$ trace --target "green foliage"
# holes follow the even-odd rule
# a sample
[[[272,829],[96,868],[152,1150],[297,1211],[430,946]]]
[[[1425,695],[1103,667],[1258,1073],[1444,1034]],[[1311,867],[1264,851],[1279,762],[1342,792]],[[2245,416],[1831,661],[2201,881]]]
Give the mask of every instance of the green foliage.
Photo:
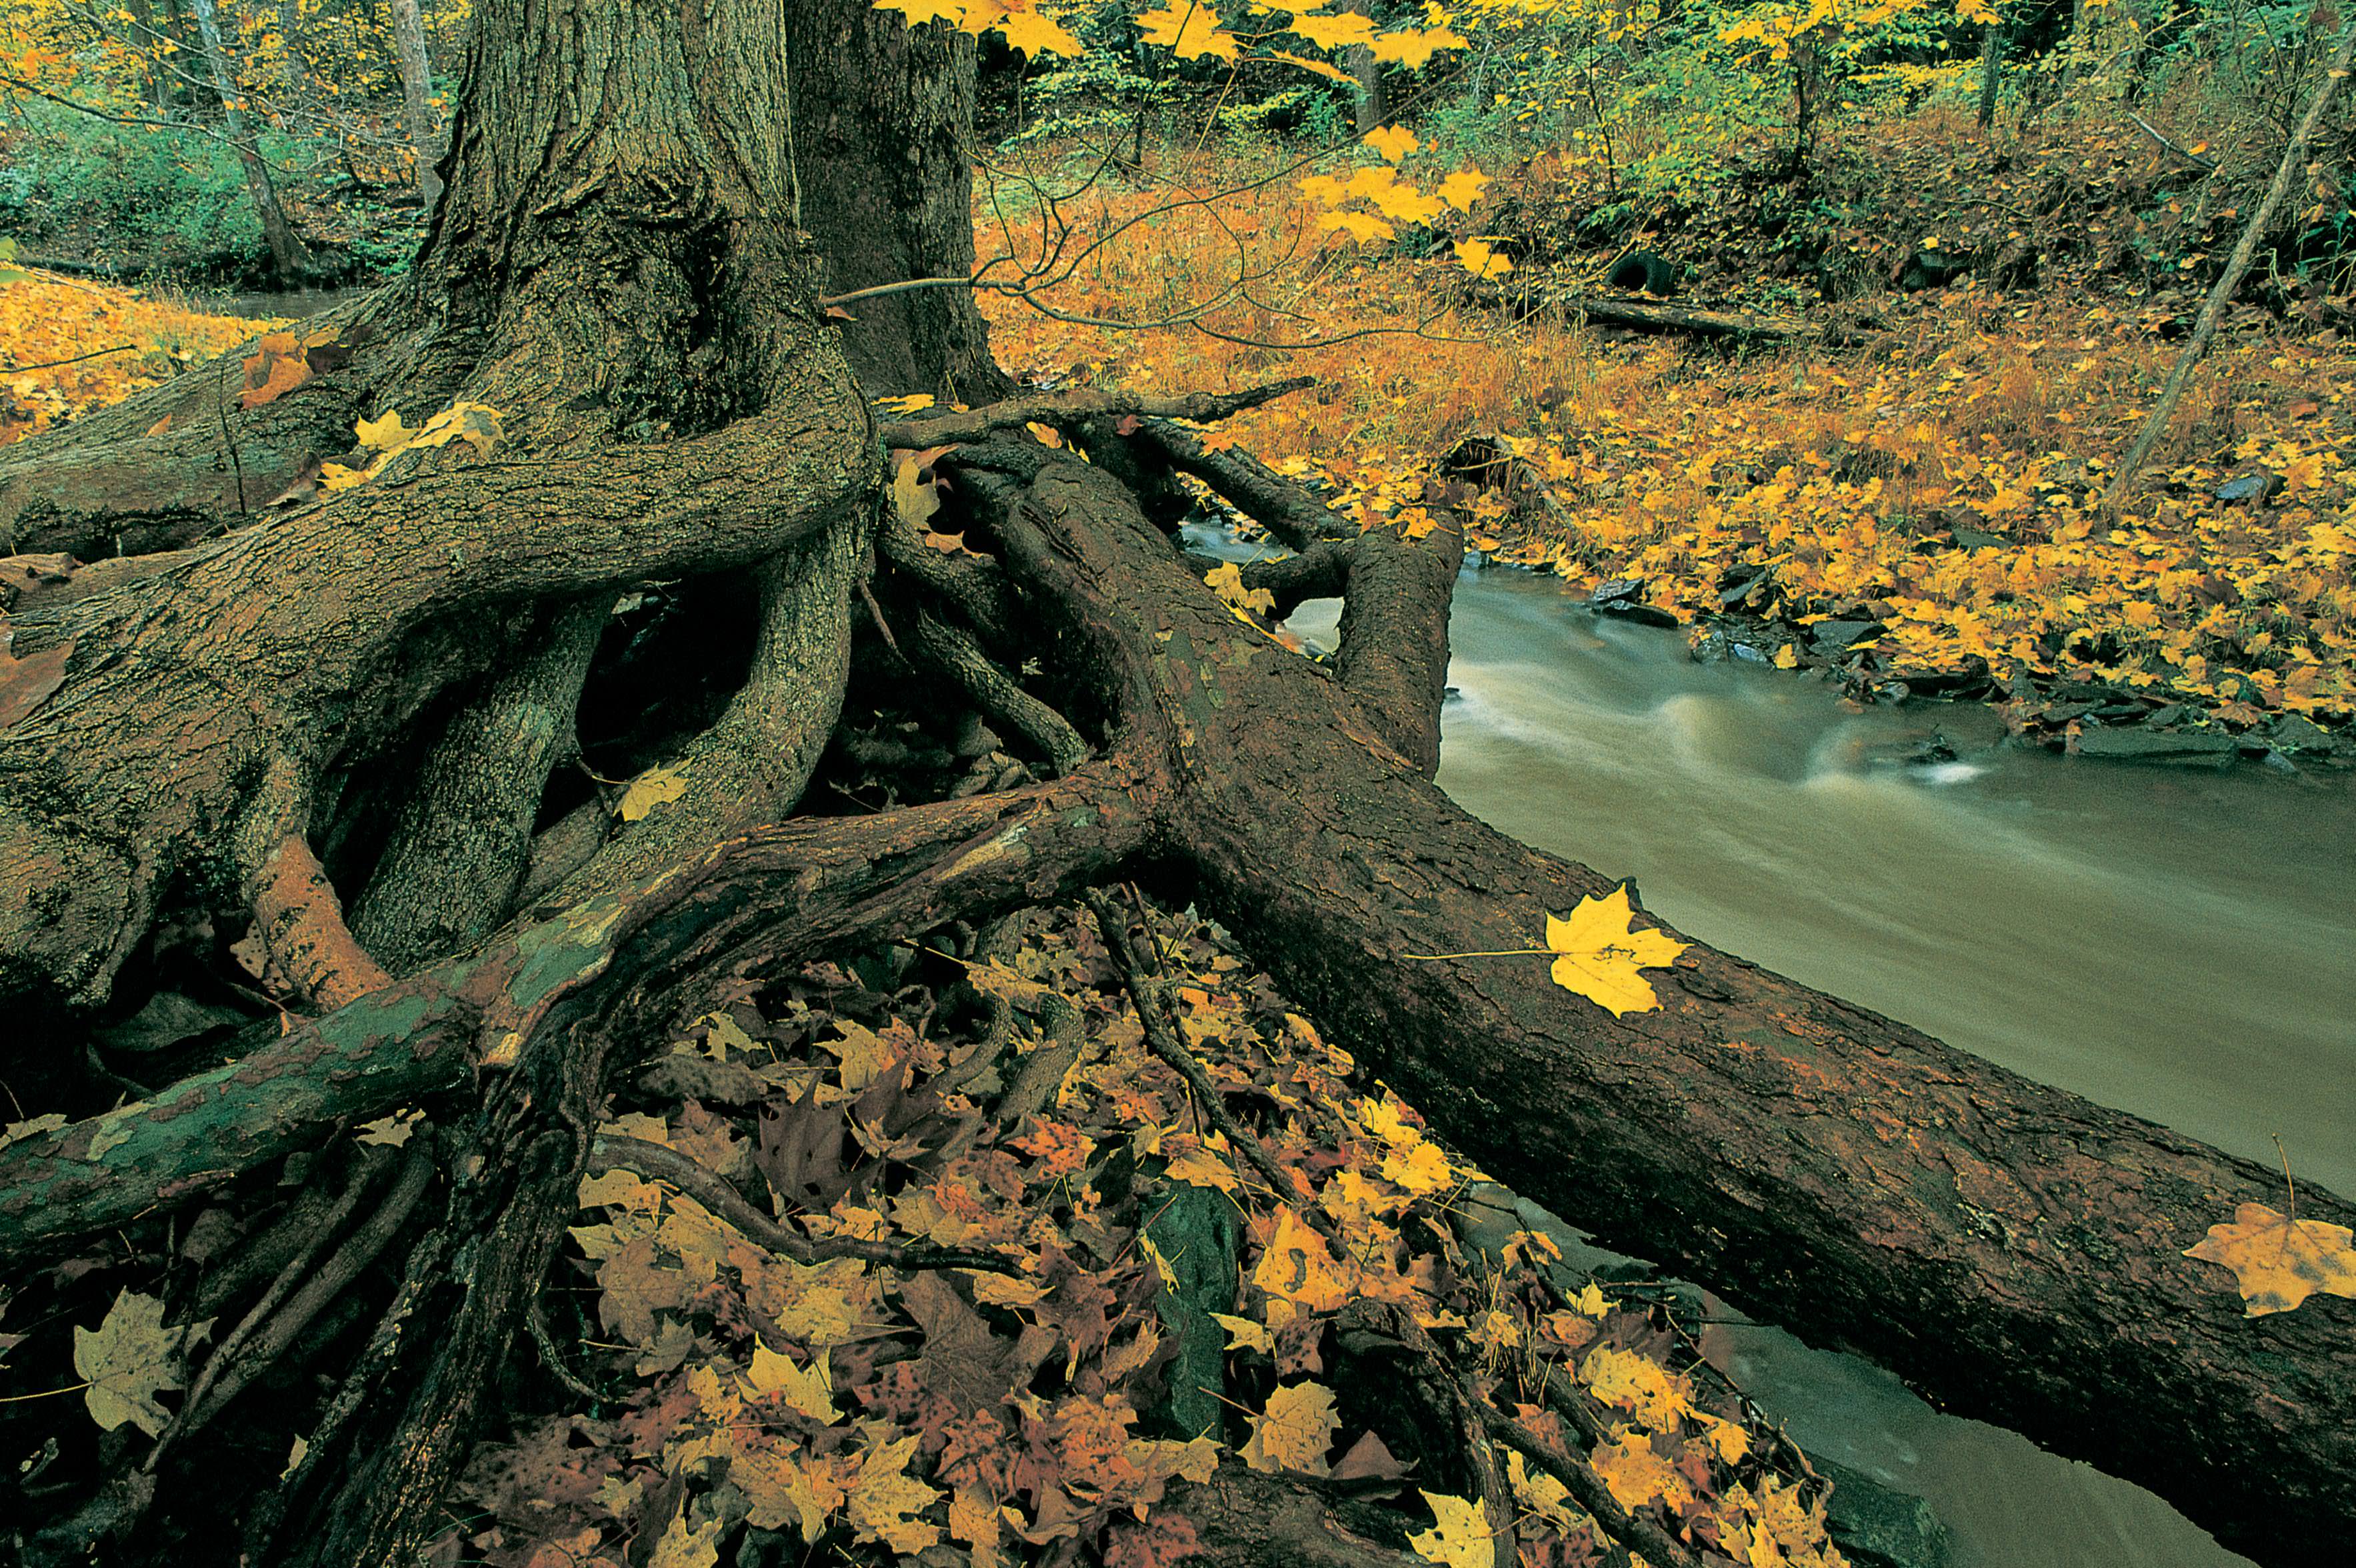
[[[164,129],[112,124],[39,100],[24,101],[0,147],[0,227],[23,238],[30,249],[86,254],[93,241],[103,249],[88,259],[104,262],[162,260],[185,263],[213,256],[251,252],[261,243],[259,228],[235,157],[217,138],[194,126]]]

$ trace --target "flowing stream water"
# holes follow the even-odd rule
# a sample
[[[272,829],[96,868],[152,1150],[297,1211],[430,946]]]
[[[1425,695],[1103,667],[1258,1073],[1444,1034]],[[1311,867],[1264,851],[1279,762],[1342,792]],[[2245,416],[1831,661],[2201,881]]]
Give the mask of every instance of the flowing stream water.
[[[1461,804],[1509,835],[1637,883],[1644,907],[1690,935],[1879,1011],[2008,1068],[2271,1165],[2279,1135],[2297,1176],[2356,1196],[2356,779],[2239,766],[2220,773],[2125,768],[1997,746],[2002,726],[1988,710],[1958,703],[1848,712],[1826,686],[1770,670],[1692,663],[1679,634],[1599,618],[1548,580],[1472,571],[1458,585],[1440,782]],[[1988,1425],[1936,1413],[1881,1369],[1762,1326],[1712,1329],[1713,1357],[1807,1448],[1929,1499],[1954,1532],[1957,1564],[2027,1568],[2185,1568],[2242,1563],[2154,1496]],[[1336,600],[1305,605],[1290,626],[1313,645],[1331,646]],[[1956,760],[1921,767],[1896,760],[1935,734],[1953,745]]]

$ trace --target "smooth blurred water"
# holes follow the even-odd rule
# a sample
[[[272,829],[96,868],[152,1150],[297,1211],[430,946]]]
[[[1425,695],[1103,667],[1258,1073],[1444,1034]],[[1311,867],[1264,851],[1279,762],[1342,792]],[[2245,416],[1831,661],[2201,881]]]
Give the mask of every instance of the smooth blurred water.
[[[2344,775],[2290,777],[2246,765],[2217,773],[2104,765],[1995,746],[2002,726],[1985,708],[1938,704],[1849,712],[1826,685],[1768,669],[1693,664],[1678,634],[1597,618],[1550,582],[1502,573],[1468,574],[1458,585],[1440,783],[1462,805],[1508,834],[1638,884],[1645,907],[1690,935],[1889,1015],[2014,1069],[2272,1165],[2278,1134],[2298,1176],[2356,1197],[2356,781]],[[1710,1332],[1712,1356],[1811,1449],[1928,1498],[1957,1532],[1958,1563],[2044,1568],[2159,1568],[2241,1563],[2155,1497],[1996,1428],[1936,1413],[1878,1367],[1809,1348],[1771,1326],[1719,1326]],[[1335,600],[1306,605],[1290,625],[1313,644],[1331,644]],[[1936,733],[1955,746],[1955,761],[1917,768],[1891,760]]]

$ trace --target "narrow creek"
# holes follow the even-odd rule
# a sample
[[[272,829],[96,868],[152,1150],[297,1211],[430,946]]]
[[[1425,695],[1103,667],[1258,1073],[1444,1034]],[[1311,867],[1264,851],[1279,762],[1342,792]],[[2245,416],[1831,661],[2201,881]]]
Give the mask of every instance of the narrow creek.
[[[2002,725],[1987,709],[1944,703],[1850,713],[1826,687],[1772,671],[1693,664],[1678,634],[1598,618],[1549,581],[1503,572],[1467,572],[1456,593],[1440,783],[1462,805],[1507,834],[1637,883],[1646,908],[1691,935],[1893,1016],[2027,1075],[2273,1165],[2278,1134],[2297,1176],[2356,1195],[2356,779],[2285,775],[2247,765],[2215,773],[2117,767],[1997,746]],[[1938,1413],[1870,1363],[1811,1349],[1772,1326],[1714,1327],[1712,1356],[1808,1449],[1927,1499],[1953,1530],[1955,1563],[2020,1568],[2198,1568],[2242,1562],[2150,1493],[2040,1450],[2013,1433]],[[1305,605],[1290,625],[1312,645],[1331,646],[1337,600]],[[1898,760],[1938,735],[1957,758],[1923,767]]]

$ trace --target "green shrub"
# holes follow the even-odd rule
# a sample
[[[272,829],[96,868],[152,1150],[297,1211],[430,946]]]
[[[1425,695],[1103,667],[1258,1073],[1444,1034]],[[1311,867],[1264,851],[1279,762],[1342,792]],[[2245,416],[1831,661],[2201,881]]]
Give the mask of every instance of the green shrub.
[[[173,263],[213,255],[247,253],[260,245],[260,231],[236,157],[219,139],[194,127],[153,128],[109,124],[41,101],[27,101],[0,143],[0,227],[23,237],[30,248],[77,254],[97,262]],[[274,149],[265,137],[265,156]]]

